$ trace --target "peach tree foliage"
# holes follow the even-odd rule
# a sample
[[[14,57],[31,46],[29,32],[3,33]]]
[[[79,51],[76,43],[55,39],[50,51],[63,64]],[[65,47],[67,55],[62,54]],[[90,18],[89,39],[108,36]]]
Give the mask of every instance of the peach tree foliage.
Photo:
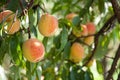
[[[120,44],[120,27],[118,15],[114,4],[115,2],[120,3],[120,1],[116,0],[1,0],[0,3],[0,13],[4,10],[10,10],[14,12],[16,17],[20,20],[20,30],[18,31],[14,34],[7,34],[7,33],[3,27],[5,22],[4,20],[0,24],[0,65],[5,68],[6,73],[6,77],[10,80],[25,80],[26,77],[29,80],[41,80],[41,76],[44,76],[44,80],[94,80],[98,78],[99,79],[105,79],[109,80],[109,78],[118,79],[120,74],[119,71],[120,71],[119,67],[120,63],[117,64],[118,61],[120,57],[118,48],[118,44]],[[30,62],[24,57],[22,47],[23,43],[30,38],[35,38],[42,42],[44,46],[45,50],[45,54],[43,59],[38,62],[34,63]],[[53,16],[58,20],[58,26],[59,28],[54,35],[50,36],[44,36],[39,32],[38,28],[38,24],[42,24],[43,23],[39,23],[39,21],[44,13],[48,13]],[[77,42],[81,44],[84,49],[84,58],[75,64],[74,61],[70,60],[70,55],[71,47],[74,42]],[[83,28],[79,27],[82,25],[86,25],[89,21],[95,24],[96,32],[93,34],[83,36],[79,36],[79,37],[74,34],[73,35],[72,29],[73,31],[81,33]],[[85,44],[84,40],[89,37],[94,37],[94,41],[91,45]],[[70,13],[73,13],[78,14],[71,20],[67,20],[66,15]],[[94,59],[95,60],[93,66],[87,66],[89,62]],[[96,71],[95,73],[91,67],[96,66]],[[100,78],[95,76],[96,73],[101,76]],[[109,72],[113,72],[112,73],[111,77],[109,77]],[[47,22],[46,21],[46,25],[51,23]],[[114,65],[116,65],[116,69],[115,71]],[[43,29],[44,31],[44,27],[40,29],[42,30]],[[108,68],[110,69],[105,69]]]

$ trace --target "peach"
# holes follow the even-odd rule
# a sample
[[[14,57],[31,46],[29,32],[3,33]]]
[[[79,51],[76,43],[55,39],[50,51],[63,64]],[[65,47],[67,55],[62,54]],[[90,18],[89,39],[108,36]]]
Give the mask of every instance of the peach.
[[[72,31],[75,36],[78,37],[83,36],[87,36],[88,35],[88,31],[86,25],[81,25],[80,28],[81,26],[81,30],[75,29],[77,30],[72,29],[74,30]]]
[[[74,13],[70,13],[66,15],[66,19],[69,19],[67,20],[72,21],[72,19],[76,16],[78,15]]]
[[[94,24],[95,23],[89,22],[86,24],[88,31],[88,35],[93,34],[95,34],[96,30],[96,28]]]
[[[33,38],[26,40],[23,44],[22,46],[23,54],[26,59],[31,62],[35,62],[33,63],[40,61],[42,59],[43,59],[45,51],[44,46],[45,45],[41,44],[43,43],[38,40]]]
[[[46,14],[42,15],[38,23],[38,29],[40,33],[44,36],[48,37],[53,36],[58,28],[58,20],[53,16],[49,14]]]
[[[8,26],[7,29],[7,33],[9,34],[13,34],[18,31],[19,31],[20,27],[20,20],[18,19],[15,20],[17,21],[11,21]]]
[[[90,37],[86,37],[84,40],[84,43],[90,46],[94,41],[94,36],[88,36]]]
[[[5,18],[6,22],[8,22],[14,19],[15,14],[10,10],[6,10],[0,13],[0,24]]]
[[[81,25],[82,30],[81,35],[83,36],[87,36],[88,35],[88,31],[86,25]]]
[[[84,49],[80,43],[76,42],[72,44],[70,51],[70,59],[72,62],[77,63],[81,61],[83,59],[84,55]]]

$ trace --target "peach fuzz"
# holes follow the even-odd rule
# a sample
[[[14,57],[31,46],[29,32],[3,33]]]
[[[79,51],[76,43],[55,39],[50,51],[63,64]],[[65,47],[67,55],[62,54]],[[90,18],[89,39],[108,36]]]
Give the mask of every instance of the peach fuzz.
[[[56,18],[53,16],[47,13],[47,14],[42,15],[38,23],[38,29],[40,33],[44,36],[48,37],[53,36],[58,28],[58,22],[57,18]]]
[[[23,54],[26,59],[31,62],[35,62],[33,63],[40,61],[42,59],[43,59],[45,52],[44,45],[42,44],[43,43],[38,40],[33,38],[30,39],[26,40],[23,44],[22,46]]]
[[[13,34],[18,31],[19,31],[20,27],[20,20],[18,19],[14,20],[16,21],[11,21],[8,26],[7,29],[7,34]]]
[[[75,16],[76,16],[78,15],[74,13],[70,13],[66,15],[66,19],[70,20],[71,22],[72,20]]]
[[[90,46],[94,41],[94,36],[88,36],[90,37],[86,37],[84,40],[84,43]]]
[[[88,35],[95,34],[96,30],[96,28],[94,24],[95,23],[89,22],[86,24],[88,31]]]
[[[6,10],[0,13],[0,24],[5,18],[7,23],[8,22],[14,19],[15,14],[10,10]]]
[[[84,49],[80,43],[76,42],[72,44],[70,51],[70,59],[72,62],[77,63],[81,61],[83,59],[84,55]]]

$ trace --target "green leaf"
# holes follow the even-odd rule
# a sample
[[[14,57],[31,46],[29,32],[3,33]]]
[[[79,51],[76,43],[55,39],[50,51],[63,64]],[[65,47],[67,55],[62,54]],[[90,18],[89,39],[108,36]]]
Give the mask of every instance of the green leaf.
[[[36,69],[36,75],[38,80],[41,80],[42,72],[40,69]]]
[[[10,54],[12,58],[13,62],[15,62],[15,64],[19,65],[20,63],[20,59],[19,59],[21,55],[20,51],[21,53],[20,45],[18,39],[19,38],[15,35],[16,36],[12,36],[10,39],[9,44]]]
[[[15,11],[19,9],[20,11],[19,0],[10,0],[8,5],[7,6],[8,11],[9,10],[13,10],[11,11],[15,12],[17,12]],[[13,4],[14,4],[14,5],[13,6]]]
[[[79,16],[77,16],[73,18],[72,23],[75,25],[73,26],[78,26],[80,24],[80,20]]]
[[[93,2],[93,0],[87,0],[84,7],[79,13],[79,17],[82,18],[84,17],[87,12],[88,14],[89,9]]]
[[[1,43],[0,48],[0,65],[2,63],[4,56],[8,51],[8,44],[4,39]]]
[[[67,43],[65,46],[63,53],[63,58],[68,59],[69,59],[69,56],[71,44],[72,43],[68,42]]]
[[[53,46],[50,46],[54,43],[53,42],[54,37],[44,37],[43,42],[46,52],[47,54]]]
[[[67,42],[68,38],[68,33],[66,28],[64,26],[63,29],[61,33],[60,43],[61,45],[59,50],[61,50],[59,51],[63,50]]]
[[[87,70],[84,75],[85,79],[86,80],[93,80],[93,76],[91,72]]]
[[[67,45],[68,36],[68,32],[66,28],[67,27],[63,27],[61,33],[60,34],[62,35],[58,35],[58,36],[54,38],[54,42],[56,49],[55,48],[56,52],[55,50],[56,56],[57,58],[59,54],[62,53],[63,49],[64,50],[66,43]]]
[[[100,13],[106,12],[105,11],[105,7],[104,2],[106,1],[102,0],[98,0],[98,6]]]
[[[110,37],[106,35],[107,36],[100,36],[98,45],[96,50],[95,57],[96,58],[100,59],[100,58],[104,57],[104,56],[107,52],[108,50],[109,52],[108,47],[108,46],[110,42]]]
[[[70,72],[70,80],[80,80],[78,79],[82,80],[85,80],[84,76],[85,74],[85,70],[84,72],[81,68],[81,66],[76,66],[72,67],[72,70]]]
[[[62,79],[65,80],[70,80],[70,71],[69,73],[70,69],[70,66],[67,62],[66,64],[62,64],[60,67],[60,69],[59,73]]]
[[[37,24],[37,18],[36,20],[37,16],[37,12],[35,12],[31,9],[30,9],[28,14],[29,16],[29,22],[30,32],[33,33],[37,38],[37,35],[38,37],[36,28]]]
[[[10,72],[13,74],[10,74],[10,78],[12,78],[12,80],[19,80],[21,77],[20,73],[20,69],[19,66],[16,66],[14,65],[10,67]]]
[[[35,71],[32,70],[34,70],[35,64],[27,61],[26,64],[26,68],[27,68],[26,72],[27,70],[26,75],[28,79],[29,80],[35,80],[36,76]]]
[[[97,64],[97,70],[99,74],[103,74],[103,67],[101,62],[97,60],[96,62]]]

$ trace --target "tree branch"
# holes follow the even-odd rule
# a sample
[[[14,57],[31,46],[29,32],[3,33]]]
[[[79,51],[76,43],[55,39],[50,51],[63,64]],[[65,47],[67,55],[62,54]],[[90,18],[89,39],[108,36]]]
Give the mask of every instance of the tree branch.
[[[111,25],[115,23],[116,16],[114,15],[112,16],[111,16],[100,30],[99,32],[95,34],[94,42],[95,40],[94,45],[95,46],[94,49],[93,48],[92,53],[89,58],[83,65],[84,66],[86,66],[90,61],[93,57],[97,48],[98,42],[100,35],[102,35],[106,32],[110,30],[109,29],[113,28],[114,26]]]
[[[19,3],[21,7],[22,11],[23,10],[20,16],[20,18],[23,14],[24,16],[27,9],[28,10],[32,7],[34,0],[30,0],[30,1],[27,6],[26,9],[23,9],[22,4],[20,1],[20,0],[18,1],[21,3]]]
[[[113,79],[112,78],[112,76],[116,68],[118,60],[119,60],[120,56],[120,43],[118,48],[114,59],[110,70],[109,69],[108,75],[106,79],[107,80]]]
[[[22,2],[23,1],[19,0],[19,4],[22,11],[24,10],[24,8],[22,4]]]
[[[117,80],[120,80],[120,72],[119,72]]]
[[[117,1],[118,0],[111,0],[111,1],[115,15],[116,15],[119,23],[120,23],[120,7]]]

